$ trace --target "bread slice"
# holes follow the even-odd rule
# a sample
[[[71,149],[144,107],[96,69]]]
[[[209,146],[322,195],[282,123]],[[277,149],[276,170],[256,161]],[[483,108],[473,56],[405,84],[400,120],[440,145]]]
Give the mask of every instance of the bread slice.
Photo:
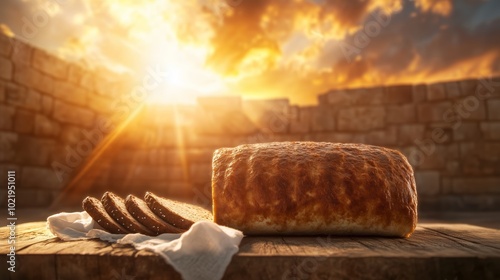
[[[125,234],[129,232],[114,220],[106,211],[100,200],[96,198],[88,196],[84,199],[82,203],[83,209],[92,217],[94,221],[98,223],[102,228],[111,233],[120,234]]]
[[[125,205],[129,213],[138,221],[146,227],[155,234],[157,235],[165,233],[179,233],[184,232],[184,230],[167,223],[154,214],[149,208],[147,204],[141,199],[133,195],[128,195],[125,200]]]
[[[198,221],[213,221],[213,217],[210,211],[198,206],[169,199],[160,197],[150,192],[147,191],[144,198],[150,209],[161,218],[168,223],[178,228],[184,229],[186,230],[190,228],[192,224]]]
[[[134,233],[139,233],[147,235],[154,235],[154,233],[147,228],[136,220],[128,211],[125,205],[124,199],[111,192],[105,192],[102,197],[101,201],[104,207],[107,212],[116,222],[122,226],[127,230]]]

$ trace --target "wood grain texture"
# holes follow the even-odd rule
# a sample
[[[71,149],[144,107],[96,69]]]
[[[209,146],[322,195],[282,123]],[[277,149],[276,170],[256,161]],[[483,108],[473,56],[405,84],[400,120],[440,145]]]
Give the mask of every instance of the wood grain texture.
[[[279,236],[259,237],[245,237],[240,244],[240,250],[233,258],[225,273],[224,279],[413,279],[500,279],[500,230],[464,224],[420,224],[409,239],[373,237],[339,237],[331,236],[283,237]],[[64,242],[51,235],[43,221],[17,225],[17,273],[8,273],[6,268],[0,271],[0,279],[180,279],[180,275],[160,257],[148,251],[137,251],[130,246],[115,244],[94,240]],[[8,248],[4,242],[0,248],[1,261],[5,262]],[[0,239],[5,240],[9,233],[6,227],[0,229]]]

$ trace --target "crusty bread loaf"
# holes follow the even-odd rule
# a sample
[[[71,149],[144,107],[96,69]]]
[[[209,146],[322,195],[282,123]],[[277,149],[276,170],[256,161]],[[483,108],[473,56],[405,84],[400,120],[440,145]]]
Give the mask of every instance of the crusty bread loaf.
[[[124,228],[113,219],[106,211],[100,200],[96,198],[90,196],[85,198],[82,202],[82,207],[92,218],[98,224],[104,229],[111,233],[124,234],[130,232]]]
[[[194,223],[198,221],[213,221],[213,217],[211,212],[199,206],[182,202],[160,197],[150,192],[146,192],[144,199],[152,211],[153,212],[166,222],[178,228],[188,230],[192,225]]]
[[[132,233],[139,233],[149,235],[154,235],[154,233],[144,226],[133,217],[128,211],[126,207],[124,199],[111,192],[105,192],[102,197],[101,201],[106,211],[114,220],[128,231]]]
[[[400,152],[385,148],[360,144],[319,143],[313,142],[282,142],[246,145],[242,145],[234,148],[223,148],[215,151],[212,166],[213,215],[216,223],[242,230],[246,234],[292,234],[373,235],[409,237],[417,224],[417,196],[413,170],[407,160]]]

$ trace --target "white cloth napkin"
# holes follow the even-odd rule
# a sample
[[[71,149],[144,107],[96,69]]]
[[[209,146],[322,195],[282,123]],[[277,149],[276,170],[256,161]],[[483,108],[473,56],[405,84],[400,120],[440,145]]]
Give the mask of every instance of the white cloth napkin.
[[[54,235],[65,241],[98,238],[105,241],[132,245],[138,250],[146,249],[158,254],[187,280],[196,279],[221,279],[233,255],[238,251],[238,247],[243,236],[242,232],[234,229],[218,225],[208,221],[197,222],[186,232],[182,234],[164,234],[154,237],[138,234],[112,234],[105,231],[84,211],[69,213],[64,212],[47,217],[47,227]]]

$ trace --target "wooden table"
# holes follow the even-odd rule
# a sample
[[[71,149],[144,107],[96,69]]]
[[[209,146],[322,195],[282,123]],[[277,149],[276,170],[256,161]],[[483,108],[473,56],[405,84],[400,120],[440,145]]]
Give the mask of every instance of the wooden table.
[[[401,239],[366,237],[245,237],[240,246],[240,250],[233,258],[225,273],[224,279],[421,279],[500,279],[500,230],[466,224],[421,223],[409,239]],[[0,271],[0,279],[180,279],[179,274],[160,257],[148,251],[137,251],[129,246],[106,243],[102,241],[92,240],[64,242],[52,236],[45,227],[45,222],[33,222],[17,225],[16,273],[7,272],[6,260],[8,251],[6,239],[9,233],[8,228],[1,228],[2,246],[0,250],[3,266]]]

